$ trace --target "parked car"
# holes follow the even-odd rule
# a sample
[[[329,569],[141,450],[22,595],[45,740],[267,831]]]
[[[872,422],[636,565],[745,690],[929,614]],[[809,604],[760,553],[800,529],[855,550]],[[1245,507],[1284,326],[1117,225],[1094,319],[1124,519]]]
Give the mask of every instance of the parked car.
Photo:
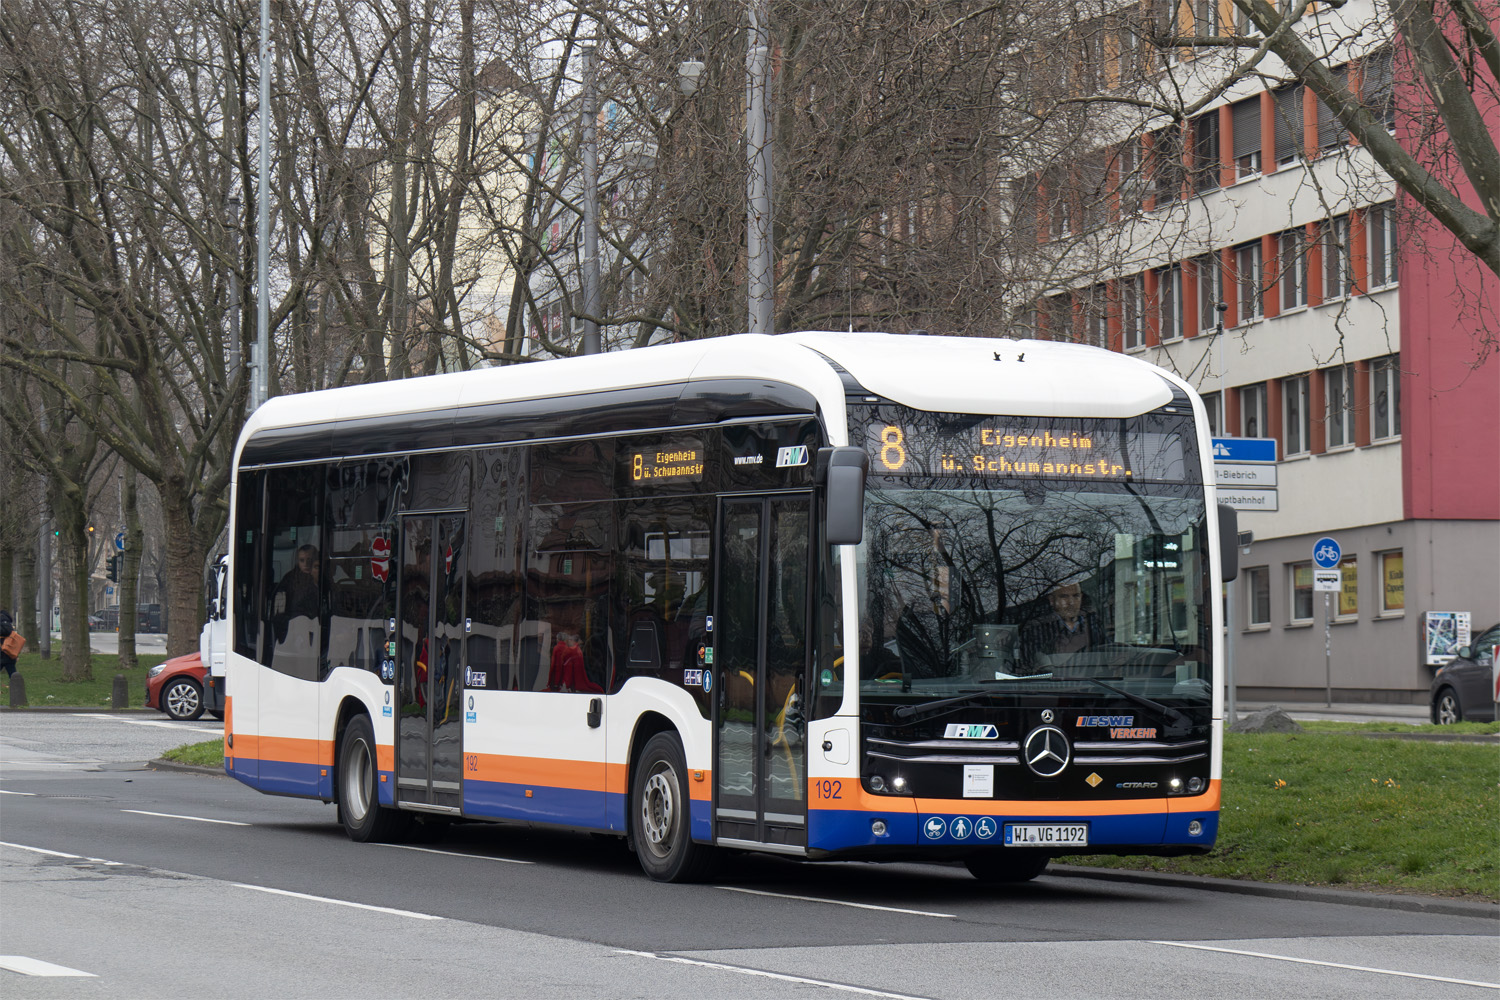
[[[1500,623],[1487,629],[1458,650],[1459,654],[1437,669],[1431,685],[1431,717],[1434,724],[1450,724],[1462,721],[1491,721],[1497,718],[1493,674],[1493,658],[1495,645],[1500,644]]]
[[[146,684],[146,707],[159,709],[174,720],[196,720],[204,713],[203,682],[205,671],[198,651],[187,654],[169,659],[149,669]],[[214,717],[223,718],[216,712]]]

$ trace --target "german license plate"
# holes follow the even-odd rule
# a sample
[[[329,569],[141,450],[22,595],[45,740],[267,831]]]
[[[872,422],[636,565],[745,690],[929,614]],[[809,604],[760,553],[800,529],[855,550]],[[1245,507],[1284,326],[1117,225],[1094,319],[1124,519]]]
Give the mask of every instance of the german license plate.
[[[1088,846],[1088,824],[1004,824],[1004,844],[1009,847]]]

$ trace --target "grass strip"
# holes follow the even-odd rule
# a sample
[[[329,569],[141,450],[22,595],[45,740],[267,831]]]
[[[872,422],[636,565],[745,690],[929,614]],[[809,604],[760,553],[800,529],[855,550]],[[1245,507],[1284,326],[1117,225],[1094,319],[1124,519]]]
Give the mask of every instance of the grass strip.
[[[216,739],[195,744],[186,745],[166,751],[161,755],[164,759],[178,763],[218,768],[223,768],[223,739]]]
[[[115,674],[125,674],[128,690],[127,708],[139,708],[145,705],[147,670],[168,658],[163,654],[138,654],[136,668],[121,669],[119,654],[91,653],[91,680],[79,682],[63,682],[62,677],[63,668],[60,656],[55,652],[51,658],[44,659],[40,653],[24,652],[17,662],[17,672],[24,678],[27,697],[30,707],[67,707],[97,710],[110,708]]]
[[[1080,864],[1228,878],[1500,900],[1500,785],[1497,781],[1497,746],[1485,743],[1447,743],[1371,738],[1352,731],[1294,734],[1227,734],[1225,740],[1223,803],[1216,849],[1207,856],[1172,858],[1090,856],[1068,859]],[[1424,727],[1431,732],[1455,727]]]

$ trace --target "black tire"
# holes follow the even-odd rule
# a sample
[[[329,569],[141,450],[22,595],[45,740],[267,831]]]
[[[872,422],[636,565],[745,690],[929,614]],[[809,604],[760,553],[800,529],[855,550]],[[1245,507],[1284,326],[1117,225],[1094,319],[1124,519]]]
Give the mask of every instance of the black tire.
[[[225,717],[225,713],[222,711],[218,711],[210,710],[209,713],[213,718],[219,721],[223,721]]]
[[[659,733],[648,741],[633,769],[630,819],[632,839],[641,867],[654,880],[666,882],[693,882],[708,876],[716,859],[712,847],[693,843],[691,839],[690,808],[684,753],[676,733]]]
[[[1433,703],[1432,720],[1435,724],[1441,725],[1461,722],[1463,718],[1462,707],[1455,690],[1450,687],[1443,687],[1439,692]]]
[[[1043,873],[1051,859],[1047,854],[1025,849],[1011,849],[1005,853],[992,852],[969,857],[965,862],[967,868],[976,879],[987,884],[1000,884],[1025,882],[1034,879]]]
[[[160,692],[160,708],[170,718],[181,721],[192,721],[201,717],[204,711],[202,688],[197,682],[187,677],[178,677],[169,681]]]
[[[361,714],[351,719],[346,727],[341,744],[337,772],[337,791],[339,806],[339,817],[349,837],[356,842],[388,842],[402,839],[410,825],[410,816],[379,804],[376,745],[371,724],[367,716]]]

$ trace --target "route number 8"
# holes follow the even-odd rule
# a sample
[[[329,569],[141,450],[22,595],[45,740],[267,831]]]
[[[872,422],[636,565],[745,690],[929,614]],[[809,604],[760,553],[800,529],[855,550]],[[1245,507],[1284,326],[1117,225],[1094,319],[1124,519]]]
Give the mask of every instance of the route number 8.
[[[888,425],[883,430],[881,434],[882,447],[879,453],[880,460],[887,470],[897,471],[903,468],[906,460],[906,454],[904,448],[904,434],[898,426]]]

